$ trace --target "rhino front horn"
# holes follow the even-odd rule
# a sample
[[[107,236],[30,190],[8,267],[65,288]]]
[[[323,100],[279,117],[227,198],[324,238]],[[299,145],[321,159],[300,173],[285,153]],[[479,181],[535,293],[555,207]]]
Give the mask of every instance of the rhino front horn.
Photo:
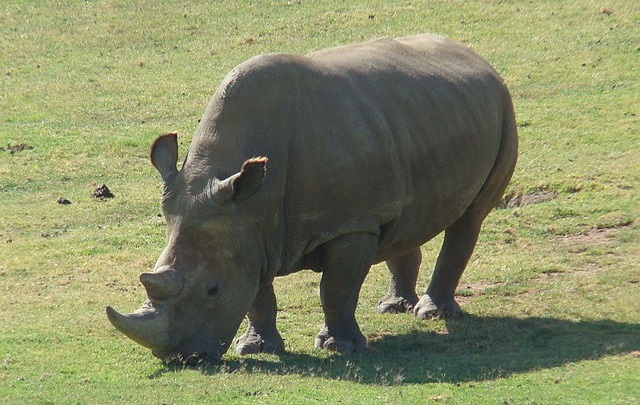
[[[180,273],[169,267],[164,267],[155,272],[149,273],[144,273],[140,275],[140,280],[147,292],[149,298],[157,300],[162,300],[177,295],[182,288],[184,283],[184,280]]]
[[[106,307],[106,313],[113,326],[128,337],[143,346],[154,350],[167,348],[169,345],[169,323],[168,315],[163,311],[146,302],[142,307],[130,314],[122,314],[111,307]]]

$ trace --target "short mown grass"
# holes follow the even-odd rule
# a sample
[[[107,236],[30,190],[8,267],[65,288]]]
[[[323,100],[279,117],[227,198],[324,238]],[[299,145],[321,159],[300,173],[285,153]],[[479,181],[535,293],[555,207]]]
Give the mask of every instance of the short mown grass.
[[[0,402],[5,403],[426,403],[637,403],[640,399],[640,245],[638,238],[640,159],[638,116],[640,112],[640,10],[634,0],[585,1],[297,1],[207,2],[175,1],[17,1],[4,1],[0,13],[0,319]],[[188,369],[167,367],[109,325],[103,310],[107,304],[126,311],[135,309],[146,297],[137,276],[152,267],[163,246],[165,229],[159,206],[161,182],[148,161],[148,147],[157,134],[178,130],[182,157],[206,104],[221,79],[235,65],[258,53],[307,51],[384,36],[400,36],[433,31],[467,43],[495,66],[512,90],[520,131],[520,160],[505,200],[538,193],[553,193],[554,199],[543,203],[499,209],[491,214],[456,294],[466,313],[461,319],[422,322],[409,315],[386,316],[375,313],[378,299],[385,293],[388,274],[383,265],[374,266],[363,288],[357,314],[370,347],[357,355],[337,355],[313,350],[313,338],[322,324],[317,274],[303,272],[275,281],[279,302],[279,326],[288,350],[282,357],[264,355],[239,358],[230,351],[219,365]],[[420,288],[425,288],[442,238],[425,245]],[[106,183],[116,198],[102,200],[91,197],[94,189]],[[33,148],[13,151],[21,143]],[[56,203],[63,196],[71,205]]]

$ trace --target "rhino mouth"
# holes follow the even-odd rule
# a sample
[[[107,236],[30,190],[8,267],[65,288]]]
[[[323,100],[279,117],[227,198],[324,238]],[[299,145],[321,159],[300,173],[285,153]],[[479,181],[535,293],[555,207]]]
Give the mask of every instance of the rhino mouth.
[[[215,364],[220,362],[222,354],[217,352],[211,353],[206,352],[202,353],[195,352],[190,354],[154,350],[152,354],[168,366],[195,367],[206,366],[211,364]]]
[[[212,344],[210,340],[204,339],[197,334],[179,344],[174,346],[169,350],[156,349],[151,351],[153,355],[168,365],[172,365],[193,367],[211,364],[219,363],[228,346],[222,343]]]

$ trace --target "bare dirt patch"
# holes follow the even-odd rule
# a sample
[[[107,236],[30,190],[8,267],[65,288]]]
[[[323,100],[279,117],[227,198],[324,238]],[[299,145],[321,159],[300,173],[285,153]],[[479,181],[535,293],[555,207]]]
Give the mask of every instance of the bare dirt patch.
[[[481,295],[487,290],[491,288],[503,286],[506,284],[503,282],[479,282],[477,283],[463,283],[459,286],[455,297],[459,304],[466,302],[473,298]]]
[[[499,203],[497,208],[503,209],[508,208],[516,208],[531,205],[543,203],[551,201],[557,198],[558,194],[554,192],[550,191],[539,191],[519,196],[513,195],[507,196]]]
[[[543,282],[560,278],[573,275],[586,275],[595,274],[600,271],[604,269],[604,267],[596,263],[592,262],[588,262],[583,264],[578,265],[574,268],[569,271],[557,270],[548,270],[544,271],[539,275],[535,277],[535,280]]]
[[[469,293],[468,295],[479,295],[488,289],[495,287],[503,286],[506,284],[503,282],[480,282],[476,283],[464,283],[459,287]]]
[[[566,245],[574,245],[587,244],[592,245],[601,244],[609,242],[614,238],[617,233],[617,229],[607,228],[603,229],[597,228],[588,231],[584,233],[578,235],[574,235],[566,236],[561,237],[561,242]]]
[[[570,235],[559,237],[559,242],[563,245],[567,247],[569,252],[576,253],[584,251],[586,247],[590,246],[606,244],[613,241],[618,233],[623,229],[630,226],[634,221],[626,221],[611,226],[594,228],[578,235]]]
[[[609,250],[609,246],[613,246],[618,234],[624,229],[631,225],[634,221],[625,221],[611,226],[594,228],[577,235],[571,235],[561,236],[556,238],[558,247],[566,252],[570,254],[581,254],[589,251],[593,249],[597,249],[603,252],[602,254],[608,256],[616,255]],[[539,275],[536,279],[544,281],[568,275],[587,274],[594,274],[608,267],[598,261],[588,260],[588,256],[584,256],[587,260],[580,259],[576,260],[576,266],[569,271],[557,270],[548,270]]]
[[[66,229],[62,229],[60,230],[55,230],[48,232],[43,232],[39,235],[43,238],[46,238],[57,237],[69,231]]]

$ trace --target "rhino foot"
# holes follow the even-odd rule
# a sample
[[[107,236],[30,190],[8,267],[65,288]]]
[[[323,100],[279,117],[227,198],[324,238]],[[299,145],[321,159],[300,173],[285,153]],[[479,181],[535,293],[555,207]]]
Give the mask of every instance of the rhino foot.
[[[429,295],[425,294],[420,299],[413,309],[413,311],[416,317],[423,320],[454,318],[460,316],[462,312],[460,306],[453,298],[441,305],[436,305]]]
[[[235,353],[239,355],[245,355],[263,353],[279,354],[284,352],[284,342],[278,332],[270,335],[261,335],[253,331],[249,330],[236,341]]]
[[[341,336],[340,338],[331,335],[326,327],[316,336],[315,343],[315,348],[342,353],[360,352],[366,348],[366,339],[363,334],[359,331],[351,333],[350,336]]]
[[[399,313],[405,313],[412,312],[414,307],[418,301],[418,297],[407,297],[391,295],[387,295],[381,299],[378,305],[378,311],[381,313],[388,313],[392,314]]]

